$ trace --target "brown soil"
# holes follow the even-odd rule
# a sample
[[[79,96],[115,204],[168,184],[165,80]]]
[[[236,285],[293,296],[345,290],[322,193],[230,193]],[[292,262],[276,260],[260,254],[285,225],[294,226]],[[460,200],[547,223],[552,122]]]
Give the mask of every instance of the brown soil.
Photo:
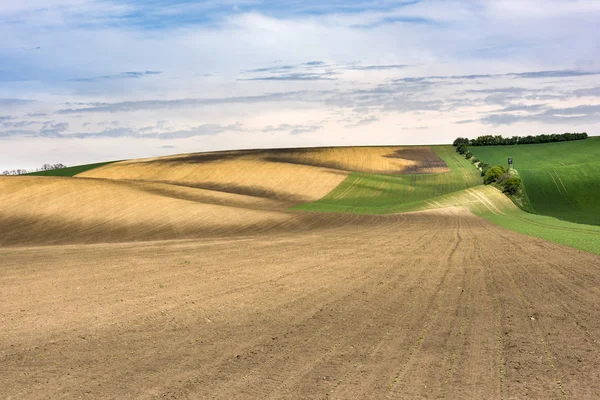
[[[411,161],[411,163],[401,172],[405,174],[428,173],[437,173],[448,172],[449,170],[446,164],[437,154],[434,150],[429,147],[423,146],[415,146],[413,147],[405,147],[395,150],[392,154],[385,156],[389,158],[398,158]]]
[[[463,398],[600,398],[600,308],[600,257],[503,230],[462,210],[448,209],[394,216],[312,216],[299,231],[296,227],[224,238],[160,242],[7,248],[0,248],[0,386],[3,398],[117,398],[312,399]]]

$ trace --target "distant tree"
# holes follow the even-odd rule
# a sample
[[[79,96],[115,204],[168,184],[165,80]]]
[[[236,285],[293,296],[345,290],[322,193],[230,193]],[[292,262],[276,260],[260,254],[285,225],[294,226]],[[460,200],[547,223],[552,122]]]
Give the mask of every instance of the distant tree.
[[[474,154],[470,151],[468,151],[464,154],[466,159],[470,159],[473,155]]]
[[[529,135],[524,137],[514,136],[510,138],[505,138],[500,135],[486,135],[480,136],[474,139],[458,138],[454,141],[453,145],[457,147],[462,144],[470,146],[483,146],[504,145],[527,144],[545,143],[578,140],[582,140],[588,138],[588,134],[584,132],[582,133],[545,134],[534,136]]]
[[[467,138],[463,138],[459,137],[453,142],[453,146],[457,147],[462,144],[468,146],[469,144],[469,139]]]
[[[464,155],[468,150],[468,148],[466,144],[462,144],[462,143],[457,146],[456,151],[460,154]]]
[[[30,172],[32,172],[46,171],[64,168],[66,168],[65,164],[60,163],[56,163],[58,164],[45,164],[40,168],[33,171]],[[11,176],[19,175],[23,175],[29,173],[30,171],[28,171],[24,169],[16,169],[12,170],[7,170],[3,171],[1,175],[13,175]]]

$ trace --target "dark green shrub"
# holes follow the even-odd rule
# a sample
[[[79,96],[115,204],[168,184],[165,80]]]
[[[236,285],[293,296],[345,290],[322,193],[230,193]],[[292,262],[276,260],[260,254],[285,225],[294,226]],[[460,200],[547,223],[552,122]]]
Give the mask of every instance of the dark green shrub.
[[[465,158],[468,159],[470,159],[473,155],[473,153],[469,151],[468,150],[465,154]]]
[[[521,180],[518,176],[513,176],[509,178],[504,182],[504,189],[503,191],[512,195],[518,194],[517,193],[521,184]]]
[[[489,168],[486,172],[484,176],[484,183],[486,184],[490,184],[498,181],[502,175],[503,175],[508,171],[502,166],[496,166]]]
[[[453,142],[453,146],[458,147],[456,146],[464,145],[468,145],[469,143],[469,139],[467,138],[463,138],[459,137]]]

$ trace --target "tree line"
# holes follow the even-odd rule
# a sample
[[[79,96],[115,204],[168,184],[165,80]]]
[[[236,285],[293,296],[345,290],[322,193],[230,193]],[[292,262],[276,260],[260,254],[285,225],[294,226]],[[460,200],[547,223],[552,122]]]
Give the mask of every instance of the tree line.
[[[1,175],[14,176],[18,175],[22,175],[34,172],[46,171],[64,168],[67,166],[61,163],[56,163],[58,164],[44,164],[42,167],[35,170],[29,171],[24,169],[4,170]]]
[[[515,196],[522,191],[522,180],[516,175],[514,170],[509,170],[505,167],[500,165],[496,166],[491,165],[480,160],[468,149],[467,145],[463,143],[459,143],[456,147],[456,152],[462,155],[479,169],[486,185],[493,184],[505,193]]]
[[[545,134],[531,136],[533,135],[523,136],[504,137],[500,135],[488,135],[480,136],[475,139],[471,139],[459,137],[452,143],[456,147],[461,145],[466,146],[483,146],[504,145],[533,144],[579,140],[588,139],[588,134],[584,132],[582,133]]]

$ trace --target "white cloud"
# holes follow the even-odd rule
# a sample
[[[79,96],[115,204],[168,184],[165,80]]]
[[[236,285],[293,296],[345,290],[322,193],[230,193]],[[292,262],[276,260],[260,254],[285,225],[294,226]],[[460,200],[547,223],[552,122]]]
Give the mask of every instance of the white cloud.
[[[88,156],[98,143],[113,140],[114,146],[103,147],[102,154],[110,159],[152,155],[168,146],[142,134],[171,134],[175,141],[195,144],[189,150],[223,149],[229,146],[260,147],[337,144],[430,143],[450,142],[457,135],[487,134],[490,130],[507,135],[562,130],[598,130],[599,116],[582,107],[584,115],[544,115],[545,110],[598,105],[598,77],[563,73],[543,75],[539,71],[599,71],[600,2],[579,0],[427,0],[407,5],[397,1],[357,2],[343,9],[326,2],[271,3],[247,1],[178,3],[167,6],[138,1],[78,0],[25,0],[0,4],[0,99],[1,113],[11,125],[0,126],[0,161],[8,163],[17,146],[28,168],[44,162],[32,141],[53,142],[62,162],[71,164],[72,142],[89,149]],[[449,79],[398,80],[406,77],[463,76]],[[141,79],[121,79],[127,71],[140,73]],[[116,121],[104,134],[96,124]],[[26,132],[34,136],[44,133],[54,138],[25,138]],[[302,7],[309,7],[320,12],[303,12]],[[220,129],[240,124],[244,129]],[[269,132],[268,126],[288,128]],[[531,71],[535,77],[517,74]],[[148,70],[161,74],[142,74]]]

